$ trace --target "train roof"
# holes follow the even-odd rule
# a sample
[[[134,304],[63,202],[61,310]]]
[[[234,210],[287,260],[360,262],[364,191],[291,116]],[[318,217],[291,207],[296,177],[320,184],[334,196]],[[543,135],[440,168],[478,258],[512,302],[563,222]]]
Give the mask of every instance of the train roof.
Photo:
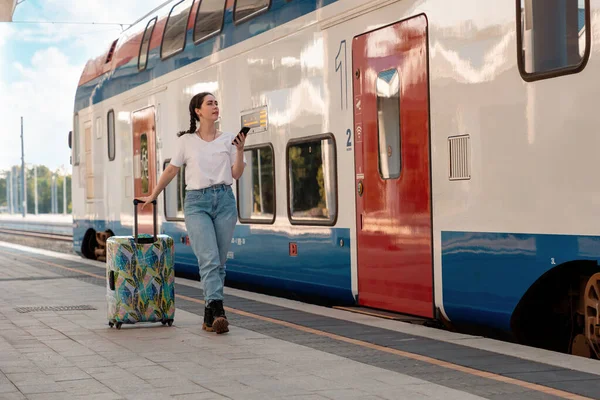
[[[126,64],[134,58],[138,58],[141,41],[148,22],[154,18],[158,18],[150,45],[151,49],[160,46],[167,18],[174,5],[183,0],[168,0],[163,3],[140,18],[136,21],[117,38],[111,44],[103,53],[87,62],[82,73],[78,86],[80,86],[97,78]],[[194,0],[188,21],[188,29],[193,29],[196,13],[200,0]],[[226,10],[233,7],[233,0],[227,0]]]
[[[340,0],[270,0],[264,9],[236,21],[234,17],[234,0],[226,0],[222,26],[219,32],[194,40],[194,28],[200,0],[194,0],[187,22],[185,46],[182,50],[161,58],[161,45],[167,19],[172,9],[185,0],[170,0],[140,19],[130,28],[125,31],[99,56],[88,61],[81,76],[75,98],[74,113],[127,91],[225,49],[332,4]],[[145,67],[139,68],[138,61],[142,39],[147,26],[156,17],[156,21],[150,41]],[[314,22],[307,19],[306,24]]]

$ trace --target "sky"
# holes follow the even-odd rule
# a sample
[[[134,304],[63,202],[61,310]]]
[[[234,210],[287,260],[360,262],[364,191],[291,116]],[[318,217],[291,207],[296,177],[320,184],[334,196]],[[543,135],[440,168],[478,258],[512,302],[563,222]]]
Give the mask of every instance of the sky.
[[[21,115],[23,120],[25,163],[31,165],[44,165],[54,170],[64,167],[67,171],[71,171],[67,134],[72,128],[74,97],[78,82],[87,60],[105,51],[119,35],[122,28],[118,25],[97,25],[91,23],[108,23],[131,24],[166,0],[26,0],[18,5],[13,16],[13,23],[0,23],[0,171],[6,170],[13,165],[21,165]],[[18,21],[86,23],[82,24],[19,23]]]

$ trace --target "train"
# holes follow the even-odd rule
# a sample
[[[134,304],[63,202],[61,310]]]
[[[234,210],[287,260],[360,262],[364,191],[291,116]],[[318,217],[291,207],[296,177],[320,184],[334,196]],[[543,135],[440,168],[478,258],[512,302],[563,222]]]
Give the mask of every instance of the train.
[[[169,0],[139,19],[85,65],[74,98],[73,128],[68,137],[73,171],[73,249],[83,257],[104,260],[106,237],[133,233],[133,199],[149,194],[175,151],[178,132],[189,128],[188,104],[193,95],[207,90],[220,101],[219,130],[235,133],[243,126],[250,127],[245,149],[247,164],[243,176],[233,184],[239,215],[227,260],[227,282],[356,308],[402,314],[439,322],[455,329],[473,329],[505,336],[518,343],[594,358],[600,356],[600,211],[600,193],[595,162],[600,144],[600,115],[594,107],[600,73],[599,45],[600,0]],[[184,225],[185,173],[184,167],[157,200],[159,232],[175,239],[175,267],[178,274],[197,276],[199,270]],[[140,218],[140,232],[151,233],[151,210],[145,209]]]

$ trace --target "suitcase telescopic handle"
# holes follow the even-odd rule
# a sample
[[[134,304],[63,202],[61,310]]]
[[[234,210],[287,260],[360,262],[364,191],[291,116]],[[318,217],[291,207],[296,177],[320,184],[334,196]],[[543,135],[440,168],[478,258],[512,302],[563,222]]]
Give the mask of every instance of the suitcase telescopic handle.
[[[153,205],[153,238],[138,238],[138,205],[143,202],[137,199],[133,199],[134,209],[134,239],[136,244],[138,243],[145,244],[149,244],[153,243],[157,241],[157,203],[156,199],[151,202]]]

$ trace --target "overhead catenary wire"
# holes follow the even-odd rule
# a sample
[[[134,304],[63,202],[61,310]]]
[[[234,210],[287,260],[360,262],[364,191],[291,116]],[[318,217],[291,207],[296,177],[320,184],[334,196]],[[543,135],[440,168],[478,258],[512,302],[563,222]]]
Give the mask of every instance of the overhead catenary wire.
[[[91,22],[69,21],[12,21],[10,22],[5,22],[3,23],[18,24],[45,24],[68,25],[109,25],[120,26],[122,31],[133,24],[128,23],[108,22]]]

